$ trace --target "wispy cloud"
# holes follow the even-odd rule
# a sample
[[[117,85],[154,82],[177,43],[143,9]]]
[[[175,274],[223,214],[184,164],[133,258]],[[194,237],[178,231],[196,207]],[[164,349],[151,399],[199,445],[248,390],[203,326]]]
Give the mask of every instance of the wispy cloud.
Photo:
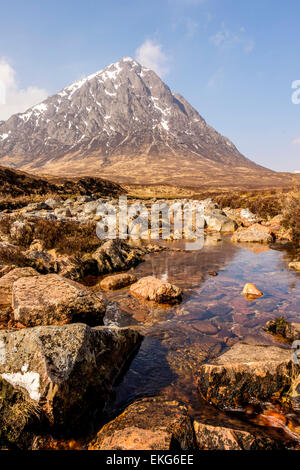
[[[153,70],[161,77],[165,76],[169,71],[170,58],[166,54],[163,50],[162,45],[157,42],[150,39],[147,39],[136,51],[136,58],[138,62],[147,67]]]
[[[208,88],[215,89],[222,87],[224,79],[224,68],[222,67],[220,67],[210,78],[207,84]]]
[[[30,107],[44,100],[49,95],[45,89],[33,86],[30,86],[26,88],[21,88],[16,78],[16,70],[10,65],[6,59],[2,58],[0,61],[0,75],[1,89],[5,91],[0,104],[0,120],[5,120],[15,113],[23,112]]]
[[[241,46],[246,53],[250,53],[254,49],[255,43],[253,39],[248,37],[246,31],[244,27],[240,27],[238,31],[234,32],[226,28],[223,23],[221,29],[212,36],[210,38],[211,42],[217,47],[225,49],[226,48],[230,48],[237,45]]]

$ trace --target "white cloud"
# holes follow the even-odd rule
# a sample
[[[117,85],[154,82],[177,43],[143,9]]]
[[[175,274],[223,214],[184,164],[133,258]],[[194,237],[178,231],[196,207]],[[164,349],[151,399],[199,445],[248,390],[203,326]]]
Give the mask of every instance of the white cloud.
[[[32,106],[37,104],[47,98],[48,94],[46,90],[38,87],[32,86],[25,88],[20,88],[16,78],[16,72],[12,66],[3,58],[0,61],[0,79],[2,94],[1,92],[0,107],[0,120],[6,120],[13,114],[25,111]]]
[[[169,60],[168,56],[164,53],[162,49],[162,45],[152,40],[148,39],[136,50],[136,58],[138,62],[147,67],[153,70],[161,77],[167,74],[169,70]]]
[[[292,144],[296,145],[300,145],[300,138],[297,138],[293,140],[292,143]]]
[[[247,37],[245,28],[241,26],[237,32],[233,32],[226,28],[223,23],[220,30],[212,36],[210,38],[211,42],[216,46],[222,48],[229,48],[235,45],[240,45],[246,53],[250,53],[254,48],[255,43],[253,39]]]

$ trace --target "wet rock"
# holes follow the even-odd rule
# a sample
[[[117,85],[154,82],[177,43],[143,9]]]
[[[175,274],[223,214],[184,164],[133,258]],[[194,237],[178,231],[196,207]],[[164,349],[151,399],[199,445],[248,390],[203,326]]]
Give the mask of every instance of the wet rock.
[[[182,292],[180,288],[168,282],[159,279],[152,276],[148,276],[142,278],[137,282],[131,285],[130,289],[130,293],[135,296],[141,299],[153,301],[159,303],[168,303],[180,300],[182,295]]]
[[[105,307],[101,298],[93,292],[73,281],[66,279],[55,274],[49,274],[47,275],[23,278],[16,281],[13,286],[13,298],[12,303],[14,320],[28,327],[40,325],[60,325],[69,323],[82,321],[91,325],[101,325],[103,322],[103,317],[105,313]]]
[[[105,290],[113,290],[122,288],[127,286],[137,281],[137,279],[133,274],[127,273],[123,273],[121,274],[117,274],[112,276],[108,276],[103,279],[100,283],[100,287]]]
[[[239,242],[244,243],[242,242],[265,243],[271,243],[275,240],[270,228],[269,228],[260,224],[254,224],[247,228],[240,227],[233,235],[231,239],[234,242]]]
[[[99,327],[91,328],[83,324],[73,324],[71,325],[38,327],[13,331],[5,330],[0,331],[1,358],[0,365],[0,377],[8,382],[15,388],[25,390],[29,396],[42,410],[49,423],[55,426],[66,426],[67,429],[90,418],[88,411],[101,410],[105,404],[112,390],[113,385],[119,376],[130,356],[138,346],[141,340],[139,333],[129,328],[120,329],[116,328]]]
[[[254,299],[263,296],[263,294],[254,284],[250,283],[246,283],[243,289],[242,294],[244,294],[247,298]]]
[[[117,240],[110,240],[106,242],[91,255],[97,261],[99,274],[103,274],[112,272],[117,271],[125,270],[135,266],[141,261],[144,251],[138,248],[132,247],[125,242],[115,239]]]
[[[29,267],[23,268],[16,268],[10,271],[6,274],[0,278],[0,306],[11,306],[12,302],[12,291],[14,282],[21,278],[30,276],[40,275],[37,271]]]
[[[222,426],[213,425],[200,422],[197,419],[193,422],[197,444],[200,450],[273,450],[283,448],[281,444],[268,437],[258,430],[249,432],[245,430]]]
[[[198,389],[203,398],[221,408],[228,409],[238,409],[250,403],[260,403],[275,398],[280,399],[290,388],[294,379],[299,373],[298,367],[293,364],[291,360],[291,350],[272,346],[259,346],[246,344],[241,342],[235,344],[233,347],[216,359],[210,364],[205,364],[200,367],[197,377]]]
[[[290,262],[288,265],[289,269],[295,270],[296,271],[300,271],[300,261],[292,261],[294,262]]]
[[[94,440],[89,445],[89,450],[169,450],[173,451],[188,450],[196,450],[196,445],[191,420],[187,413],[186,407],[181,405],[175,401],[171,402],[160,398],[146,398],[131,405],[119,416],[101,429]]]
[[[219,214],[209,214],[204,216],[204,217],[206,223],[208,231],[209,230],[220,232],[232,232],[236,230],[237,226],[236,222],[225,215]]]
[[[264,330],[272,334],[281,336],[284,339],[289,343],[291,343],[296,340],[300,340],[300,323],[291,323],[286,321],[283,317],[276,318],[278,319],[268,321],[265,326]]]
[[[16,449],[30,449],[32,445],[34,437],[33,433],[29,429],[35,425],[38,424],[40,411],[38,404],[30,398],[27,391],[18,387],[14,387],[10,383],[3,379],[0,379],[0,448]]]
[[[193,321],[192,323],[192,327],[198,331],[205,334],[212,335],[216,334],[218,332],[218,328],[210,322],[205,320],[203,321]]]

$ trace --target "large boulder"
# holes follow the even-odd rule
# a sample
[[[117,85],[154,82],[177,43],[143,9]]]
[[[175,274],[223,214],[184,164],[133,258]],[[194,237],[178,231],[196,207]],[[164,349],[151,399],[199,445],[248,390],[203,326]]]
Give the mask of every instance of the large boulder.
[[[186,450],[196,450],[196,445],[191,420],[188,415],[186,407],[181,405],[175,401],[169,401],[159,398],[146,398],[131,405],[119,416],[101,429],[94,440],[89,445],[89,450],[169,450],[173,451]]]
[[[113,290],[122,288],[127,286],[137,281],[137,279],[133,274],[127,273],[121,273],[123,274],[118,274],[110,276],[105,277],[100,283],[100,287],[105,290]]]
[[[273,346],[258,346],[250,344],[236,343],[233,347],[209,364],[205,364],[200,366],[197,376],[198,389],[203,398],[221,408],[238,409],[250,403],[249,402],[258,404],[275,398],[280,399],[292,386],[294,380],[299,374],[299,367],[292,362],[292,353],[290,349],[285,349]]]
[[[103,324],[103,317],[105,313],[105,307],[103,302],[99,295],[77,283],[54,274],[23,278],[18,279],[13,286],[13,299],[12,303],[14,320],[28,327],[43,325],[61,325],[74,322],[83,321],[90,325],[99,325]]]
[[[235,231],[237,227],[237,223],[232,219],[224,215],[216,213],[217,214],[209,214],[204,216],[204,217],[206,224],[208,230],[219,232],[231,232]]]
[[[113,272],[117,271],[126,270],[137,265],[142,259],[143,253],[144,255],[144,250],[131,246],[125,242],[121,240],[110,240],[106,242],[92,254],[93,258],[97,261],[99,273],[104,274]]]
[[[131,285],[130,289],[130,293],[135,296],[143,300],[147,300],[152,301],[159,303],[171,303],[180,300],[182,295],[182,292],[180,288],[168,282],[159,279],[152,276],[142,277],[139,281]]]
[[[237,242],[241,243],[245,242],[262,243],[271,243],[275,240],[272,232],[269,227],[258,224],[254,224],[247,228],[241,227],[233,234],[231,239],[233,242]]]
[[[50,424],[60,426],[69,426],[88,418],[88,411],[101,410],[104,406],[112,390],[112,387],[119,376],[128,360],[141,341],[141,336],[137,331],[127,328],[90,327],[84,324],[71,324],[73,325],[39,327],[17,330],[0,330],[0,377],[17,389],[21,388],[37,406],[39,406]]]

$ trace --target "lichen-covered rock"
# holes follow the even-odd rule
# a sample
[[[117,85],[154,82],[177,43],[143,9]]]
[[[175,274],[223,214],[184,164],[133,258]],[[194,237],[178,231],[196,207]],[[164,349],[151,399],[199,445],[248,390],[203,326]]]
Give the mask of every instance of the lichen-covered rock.
[[[275,240],[272,232],[270,228],[266,226],[259,224],[254,224],[247,228],[240,227],[233,235],[231,239],[233,242],[237,242],[244,243],[242,242],[263,243],[271,243]]]
[[[93,258],[97,261],[98,265],[99,274],[103,274],[110,273],[116,271],[126,270],[137,265],[142,259],[144,252],[142,249],[131,246],[125,242],[121,240],[110,240],[106,242],[92,254]]]
[[[230,426],[220,426],[203,423],[196,419],[193,424],[197,443],[199,450],[274,450],[283,448],[283,445],[266,435],[262,431],[250,429],[252,431],[234,428]]]
[[[294,379],[299,375],[299,370],[298,366],[292,363],[292,351],[289,349],[285,349],[273,346],[259,346],[241,343],[236,343],[233,347],[209,364],[201,365],[197,374],[197,379],[198,389],[203,398],[221,408],[238,409],[250,403],[260,403],[275,398],[280,399],[291,387]]]
[[[100,283],[100,287],[105,290],[113,290],[122,288],[127,286],[137,281],[137,279],[133,274],[127,273],[123,273],[121,274],[117,274],[112,276],[108,276],[103,279]]]
[[[31,243],[33,238],[33,229],[32,224],[31,224],[26,221],[19,220],[15,220],[12,224],[10,228],[10,238],[14,243],[22,245],[27,245]]]
[[[55,425],[71,425],[84,418],[88,410],[102,409],[112,390],[112,387],[129,358],[141,341],[141,336],[137,331],[127,328],[89,327],[83,324],[71,324],[73,325],[38,327],[14,331],[10,330],[0,330],[0,378],[5,380],[17,389],[21,388],[27,392],[31,400],[41,407],[50,424]]]
[[[48,198],[45,202],[45,203],[49,208],[54,209],[55,209],[61,206],[60,200],[59,202],[57,199],[53,198]]]
[[[168,303],[180,300],[182,295],[182,292],[180,288],[168,282],[159,279],[152,276],[147,276],[142,278],[138,281],[130,286],[130,293],[136,297],[145,300],[153,301],[159,303]]]
[[[275,335],[278,335],[285,339],[287,343],[291,343],[296,340],[300,340],[300,323],[292,323],[288,322],[282,317],[278,317],[278,318],[268,321],[264,327],[265,331]]]
[[[14,320],[24,325],[29,327],[41,325],[60,325],[82,321],[90,325],[99,325],[103,324],[103,317],[105,313],[105,307],[101,297],[92,291],[77,283],[54,274],[50,274],[41,276],[21,278],[14,283],[13,288],[13,299],[12,303]]]
[[[186,450],[196,450],[196,445],[191,420],[187,413],[186,407],[181,405],[175,401],[168,401],[157,397],[159,398],[149,398],[143,399],[131,405],[119,416],[101,429],[94,440],[89,445],[89,450],[169,450],[173,451]]]

